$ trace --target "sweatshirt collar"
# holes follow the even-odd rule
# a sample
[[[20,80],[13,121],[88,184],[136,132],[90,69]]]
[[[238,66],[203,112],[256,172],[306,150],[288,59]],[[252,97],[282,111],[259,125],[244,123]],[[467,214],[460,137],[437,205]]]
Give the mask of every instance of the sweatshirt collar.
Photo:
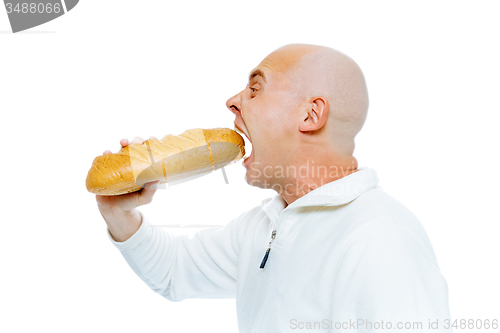
[[[262,201],[262,208],[271,220],[277,219],[280,213],[286,208],[287,210],[299,207],[308,206],[336,206],[345,204],[352,201],[365,192],[377,186],[379,181],[375,170],[367,167],[360,167],[357,172],[351,174],[335,181],[330,182],[315,189],[287,206],[285,201],[281,195],[277,194],[272,198],[268,198]]]

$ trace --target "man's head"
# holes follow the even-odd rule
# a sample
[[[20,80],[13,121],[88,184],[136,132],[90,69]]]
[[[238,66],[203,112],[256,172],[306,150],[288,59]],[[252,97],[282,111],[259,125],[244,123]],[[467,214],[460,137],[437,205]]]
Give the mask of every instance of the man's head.
[[[301,44],[291,44],[280,48],[270,54],[250,73],[249,83],[245,89],[228,100],[226,105],[236,116],[235,125],[247,135],[252,144],[252,153],[244,163],[247,170],[246,180],[250,185],[276,189],[279,193],[300,177],[301,183],[318,183],[319,179],[323,184],[341,178],[321,175],[291,173],[292,167],[296,169],[309,165],[337,166],[344,169],[356,170],[357,162],[353,155],[355,137],[362,127],[366,117],[368,106],[368,94],[363,74],[359,67],[351,58],[336,50],[321,46]]]

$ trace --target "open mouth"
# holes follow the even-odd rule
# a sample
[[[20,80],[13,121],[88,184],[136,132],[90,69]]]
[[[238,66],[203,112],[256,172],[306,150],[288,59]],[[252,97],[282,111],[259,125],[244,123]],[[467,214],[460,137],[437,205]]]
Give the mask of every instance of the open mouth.
[[[234,123],[235,127],[235,131],[239,133],[243,136],[245,143],[245,148],[246,154],[244,157],[243,164],[246,168],[249,163],[253,162],[253,147],[251,141],[249,137],[248,131],[245,126],[240,127]],[[251,147],[248,150],[247,147]],[[250,154],[247,153],[250,151]]]

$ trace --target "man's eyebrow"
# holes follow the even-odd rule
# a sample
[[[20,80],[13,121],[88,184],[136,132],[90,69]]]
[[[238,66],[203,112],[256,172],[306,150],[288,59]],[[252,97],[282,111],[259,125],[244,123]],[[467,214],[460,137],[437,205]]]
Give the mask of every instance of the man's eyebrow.
[[[249,81],[256,76],[261,76],[264,81],[264,82],[268,83],[267,82],[264,72],[260,69],[257,68],[252,71],[249,76]]]

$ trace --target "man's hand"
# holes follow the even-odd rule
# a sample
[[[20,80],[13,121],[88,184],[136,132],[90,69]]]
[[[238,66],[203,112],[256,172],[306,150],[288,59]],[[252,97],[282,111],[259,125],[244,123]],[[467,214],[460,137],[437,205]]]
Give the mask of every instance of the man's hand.
[[[142,222],[141,216],[136,208],[142,205],[150,204],[156,191],[159,181],[154,182],[146,183],[144,188],[140,191],[116,196],[106,196],[96,195],[96,199],[100,213],[103,217],[114,240],[119,242],[123,242],[132,236],[139,228]],[[135,137],[130,144],[128,139],[122,139],[120,143],[122,147],[137,143],[141,144],[145,143],[143,138]],[[105,150],[103,155],[112,153],[110,150]]]

